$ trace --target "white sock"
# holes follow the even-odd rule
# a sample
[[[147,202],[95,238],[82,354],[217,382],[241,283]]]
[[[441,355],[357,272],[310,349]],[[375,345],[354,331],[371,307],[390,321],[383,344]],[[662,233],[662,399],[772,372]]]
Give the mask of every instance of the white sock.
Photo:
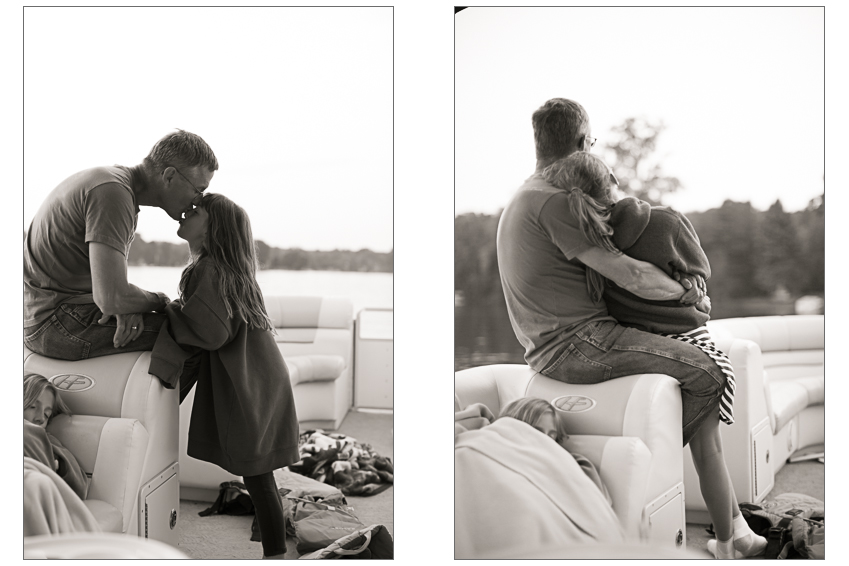
[[[765,551],[767,544],[767,540],[763,537],[755,534],[750,528],[742,514],[733,519],[733,545],[735,549],[747,557],[760,555]]]
[[[721,541],[718,539],[716,539],[716,547],[712,550],[714,550],[714,554],[717,559],[735,559],[735,549],[733,539],[730,539],[726,541]]]

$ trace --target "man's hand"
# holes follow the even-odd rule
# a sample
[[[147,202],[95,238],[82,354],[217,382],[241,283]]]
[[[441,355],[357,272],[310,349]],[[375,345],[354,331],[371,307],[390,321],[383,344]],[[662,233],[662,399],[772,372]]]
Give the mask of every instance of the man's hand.
[[[144,326],[144,321],[141,313],[124,314],[114,315],[117,322],[117,326],[115,334],[113,338],[113,347],[117,348],[122,347],[141,336]],[[103,325],[112,317],[108,315],[104,315],[98,322]]]
[[[680,302],[689,305],[696,305],[700,303],[706,295],[706,284],[703,278],[699,275],[694,275],[676,271],[673,274],[673,278],[681,284],[688,291],[681,297]]]
[[[695,306],[700,311],[706,314],[710,314],[711,308],[711,302],[709,296],[706,295],[700,303]]]
[[[162,306],[154,310],[156,311],[154,312],[165,313],[167,305],[171,302],[169,297],[164,293],[160,292],[156,292],[156,294],[162,302]]]

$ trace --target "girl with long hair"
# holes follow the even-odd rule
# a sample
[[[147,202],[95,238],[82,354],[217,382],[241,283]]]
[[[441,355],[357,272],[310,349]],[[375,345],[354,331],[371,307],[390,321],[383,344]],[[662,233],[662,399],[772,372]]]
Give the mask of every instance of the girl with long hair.
[[[199,205],[181,221],[178,235],[189,243],[191,258],[182,275],[179,287],[180,298],[166,306],[167,317],[152,354],[150,372],[172,387],[180,386],[181,401],[196,383],[197,388],[192,410],[187,451],[189,456],[218,465],[229,472],[242,477],[255,508],[265,558],[283,558],[286,551],[284,519],[273,470],[298,462],[298,424],[288,370],[273,337],[273,327],[256,280],[257,257],[249,219],[245,211],[222,194],[205,194]]]
[[[708,548],[718,559],[762,555],[767,540],[751,531],[741,513],[723,455],[719,423],[733,424],[733,399],[735,384],[733,369],[726,355],[717,349],[705,324],[709,318],[711,300],[706,296],[699,305],[685,305],[677,301],[652,301],[641,298],[607,281],[598,272],[586,267],[587,288],[594,301],[604,300],[609,313],[621,325],[669,337],[695,346],[708,355],[725,376],[726,382],[715,414],[706,419],[689,442],[701,490],[718,538],[708,542]],[[585,237],[599,247],[656,265],[674,278],[698,276],[707,280],[710,276],[710,267],[692,224],[685,216],[669,208],[653,206],[634,198],[617,200],[615,190],[617,182],[607,166],[600,158],[587,152],[577,152],[544,168],[543,176],[551,185],[568,192],[570,209]]]
[[[38,374],[24,374],[24,419],[45,429],[52,418],[59,414],[70,414],[70,410],[59,395],[55,386],[44,377]]]
[[[53,470],[83,499],[87,494],[87,479],[75,456],[52,434],[46,430],[49,423],[59,414],[72,414],[60,396],[55,386],[42,375],[32,373],[24,375],[24,455],[36,459]]]
[[[621,253],[612,240],[613,230],[610,226],[611,208],[615,202],[612,190],[615,185],[615,179],[607,166],[600,158],[587,152],[576,152],[568,157],[557,161],[545,168],[542,173],[543,178],[552,185],[567,192],[570,210],[577,219],[582,233],[594,245],[617,254]],[[586,271],[587,288],[590,295],[596,302],[601,301],[605,283],[604,277],[587,266]]]

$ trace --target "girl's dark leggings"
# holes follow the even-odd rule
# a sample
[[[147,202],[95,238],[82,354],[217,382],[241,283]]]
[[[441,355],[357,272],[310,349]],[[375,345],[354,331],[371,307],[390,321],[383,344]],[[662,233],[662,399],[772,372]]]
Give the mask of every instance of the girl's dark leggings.
[[[264,556],[268,557],[278,555],[285,554],[286,550],[284,517],[282,504],[279,496],[276,483],[272,471],[254,476],[243,476],[244,484],[251,498],[254,508],[261,536]]]

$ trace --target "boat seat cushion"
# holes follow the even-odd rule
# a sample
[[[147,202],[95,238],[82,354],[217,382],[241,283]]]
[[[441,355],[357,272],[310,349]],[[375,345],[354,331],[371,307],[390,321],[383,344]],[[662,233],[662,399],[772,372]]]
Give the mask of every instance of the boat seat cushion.
[[[345,369],[345,361],[340,355],[323,355],[316,354],[312,355],[290,356],[284,358],[290,375],[290,380],[293,386],[299,383],[318,381],[333,381],[339,378],[343,373]]]
[[[265,295],[264,300],[267,311],[276,329],[351,329],[353,325],[353,306],[350,299],[339,297],[329,297],[283,296]]]
[[[824,376],[815,376],[804,378],[797,378],[792,380],[773,382],[769,384],[771,402],[774,419],[773,431],[778,432],[791,420],[798,414],[808,407],[813,405],[824,404]]]

